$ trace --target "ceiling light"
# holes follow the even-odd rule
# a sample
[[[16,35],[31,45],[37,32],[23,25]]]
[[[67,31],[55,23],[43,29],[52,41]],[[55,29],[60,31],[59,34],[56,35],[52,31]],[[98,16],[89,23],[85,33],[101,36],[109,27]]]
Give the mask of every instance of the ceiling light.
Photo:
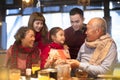
[[[90,4],[90,0],[78,0],[78,4],[85,6],[91,5]]]

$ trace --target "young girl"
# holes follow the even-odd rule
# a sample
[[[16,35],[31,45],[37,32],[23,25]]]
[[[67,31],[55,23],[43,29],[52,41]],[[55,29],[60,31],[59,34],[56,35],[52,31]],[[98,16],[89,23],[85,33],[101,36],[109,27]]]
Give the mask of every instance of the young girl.
[[[45,68],[56,65],[56,64],[60,64],[65,62],[65,60],[70,58],[69,52],[66,48],[65,50],[63,45],[65,40],[64,32],[63,29],[62,29],[59,27],[55,27],[51,29],[49,33],[49,37],[50,43],[44,50],[41,54],[41,68]]]
[[[42,13],[37,12],[33,12],[30,16],[28,24],[28,26],[34,30],[35,32],[35,44],[42,52],[43,50],[46,46],[48,42],[48,29],[45,23],[45,19]]]

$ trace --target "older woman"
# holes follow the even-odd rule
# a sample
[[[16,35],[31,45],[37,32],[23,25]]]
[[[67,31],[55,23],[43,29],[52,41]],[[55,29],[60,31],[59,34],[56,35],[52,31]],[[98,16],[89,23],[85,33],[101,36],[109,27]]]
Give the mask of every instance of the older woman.
[[[23,75],[24,75],[26,67],[27,68],[31,68],[32,64],[39,64],[40,61],[39,56],[40,52],[39,49],[33,46],[34,44],[35,38],[35,34],[33,30],[27,27],[21,27],[17,32],[14,37],[15,37],[15,41],[13,45],[11,45],[9,49],[8,48],[7,53],[5,61],[5,66],[9,67],[10,68],[19,68],[21,71]]]

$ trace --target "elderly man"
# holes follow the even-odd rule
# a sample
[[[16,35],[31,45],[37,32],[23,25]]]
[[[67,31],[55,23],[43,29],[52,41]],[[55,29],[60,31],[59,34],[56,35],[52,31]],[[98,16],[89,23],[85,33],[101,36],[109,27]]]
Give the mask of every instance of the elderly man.
[[[90,77],[95,77],[100,74],[105,74],[109,72],[113,71],[113,67],[117,61],[117,48],[115,43],[108,33],[106,31],[107,25],[105,20],[101,18],[96,17],[96,18],[91,19],[88,23],[87,26],[87,30],[86,32],[87,36],[84,43],[80,49],[78,53],[77,60],[73,59],[72,60],[68,60],[67,63],[71,64],[71,67],[74,68],[78,68],[83,70],[87,72]]]

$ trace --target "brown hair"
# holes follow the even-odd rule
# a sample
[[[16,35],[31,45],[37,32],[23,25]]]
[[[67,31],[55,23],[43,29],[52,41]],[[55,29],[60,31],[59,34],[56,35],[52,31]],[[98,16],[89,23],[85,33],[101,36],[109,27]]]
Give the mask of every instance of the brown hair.
[[[15,40],[16,44],[21,44],[21,40],[25,38],[26,34],[26,32],[30,30],[35,31],[33,30],[32,29],[25,26],[21,26],[18,30],[14,36],[14,37],[16,41]]]
[[[63,30],[62,28],[58,27],[55,27],[51,28],[51,29],[49,33],[49,41],[52,42],[53,40],[52,41],[52,36],[55,36],[58,31]]]
[[[33,24],[35,20],[38,20],[43,21],[43,26],[41,30],[40,29],[40,33],[44,42],[48,40],[47,37],[48,39],[47,34],[48,36],[48,30],[47,26],[45,22],[45,19],[42,13],[37,12],[33,12],[30,16],[28,23],[28,27],[32,28],[34,31]]]

